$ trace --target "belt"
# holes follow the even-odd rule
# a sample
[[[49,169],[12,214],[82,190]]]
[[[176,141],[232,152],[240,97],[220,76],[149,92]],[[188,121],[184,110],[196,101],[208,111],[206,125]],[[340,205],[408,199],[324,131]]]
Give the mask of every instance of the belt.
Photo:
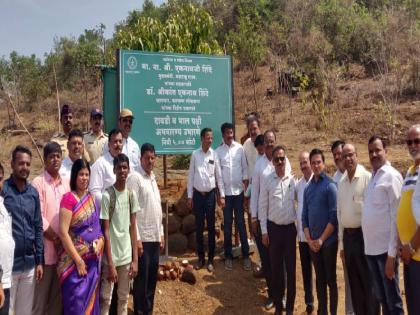
[[[198,193],[202,195],[203,196],[207,196],[215,191],[215,188],[214,188],[208,192],[203,192],[196,190],[198,189],[193,188],[193,191]]]
[[[267,222],[278,227],[294,227],[295,225],[295,223],[283,224],[278,224],[272,221],[268,220],[267,221]]]
[[[344,228],[344,233],[351,234],[353,234],[362,232],[362,231],[361,227],[357,227],[359,228]]]

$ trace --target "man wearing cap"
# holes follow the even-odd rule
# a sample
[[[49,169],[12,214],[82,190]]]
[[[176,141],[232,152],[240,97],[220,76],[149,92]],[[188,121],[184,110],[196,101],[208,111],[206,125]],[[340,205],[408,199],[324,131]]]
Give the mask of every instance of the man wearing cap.
[[[58,133],[54,134],[50,141],[51,142],[55,142],[59,144],[61,148],[62,152],[62,158],[65,159],[69,154],[68,150],[68,146],[67,144],[70,132],[73,128],[73,114],[70,105],[64,104],[61,109],[60,116],[60,122],[62,126],[63,131]],[[83,153],[83,159],[89,162],[90,160],[88,153],[85,150]]]
[[[103,112],[97,108],[93,108],[90,115],[90,120],[91,130],[84,134],[84,141],[86,150],[89,155],[91,164],[92,164],[101,156],[106,143],[108,139],[108,135],[103,132]]]
[[[134,170],[139,171],[140,169],[140,149],[136,141],[129,136],[131,132],[134,118],[133,114],[131,110],[125,108],[121,110],[120,115],[118,122],[118,129],[122,132],[123,138],[123,146],[122,153],[128,156],[130,163],[130,170]],[[108,146],[105,144],[103,153],[105,154],[108,150]]]

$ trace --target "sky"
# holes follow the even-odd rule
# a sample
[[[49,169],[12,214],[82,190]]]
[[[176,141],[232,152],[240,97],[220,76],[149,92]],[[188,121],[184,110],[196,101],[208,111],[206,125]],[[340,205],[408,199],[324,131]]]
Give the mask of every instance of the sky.
[[[20,54],[27,55],[35,54],[39,58],[43,59],[44,53],[49,52],[53,49],[54,41],[54,37],[71,36],[76,38],[83,33],[85,29],[90,29],[102,23],[106,25],[105,37],[110,38],[114,30],[114,25],[127,17],[129,11],[142,8],[143,0],[0,0],[0,57],[5,56],[7,59],[12,51],[16,51]],[[162,4],[165,0],[154,0],[153,2],[158,6]]]

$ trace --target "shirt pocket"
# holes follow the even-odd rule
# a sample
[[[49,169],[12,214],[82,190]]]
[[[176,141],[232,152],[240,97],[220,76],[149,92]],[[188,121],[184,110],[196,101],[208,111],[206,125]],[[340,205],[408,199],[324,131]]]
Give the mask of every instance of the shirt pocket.
[[[379,206],[385,206],[387,202],[387,194],[384,186],[380,185],[377,185],[374,190],[373,192],[373,196],[372,200],[374,205]]]
[[[220,162],[221,168],[230,168],[230,157],[227,155],[225,156],[221,158],[220,157]]]
[[[241,154],[238,154],[238,153],[234,155],[232,159],[232,161],[233,159],[232,164],[236,166],[241,166],[242,164],[242,158]]]
[[[210,160],[206,161],[205,162],[205,167],[209,176],[209,177],[213,177],[215,173],[215,162],[216,161],[212,160],[214,162],[210,162]]]

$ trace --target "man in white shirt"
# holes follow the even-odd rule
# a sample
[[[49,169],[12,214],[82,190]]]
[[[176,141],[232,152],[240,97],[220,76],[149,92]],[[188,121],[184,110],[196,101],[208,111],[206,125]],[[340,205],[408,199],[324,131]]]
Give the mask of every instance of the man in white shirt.
[[[134,121],[134,117],[132,111],[126,108],[121,110],[118,122],[118,128],[121,132],[123,137],[122,145],[123,145],[121,154],[122,153],[128,156],[130,163],[130,171],[139,171],[140,163],[140,149],[136,141],[129,136],[132,130],[132,126]],[[104,146],[103,152],[104,156],[108,150],[108,146],[106,143]]]
[[[370,179],[371,175],[362,165],[358,164],[356,148],[351,144],[345,144],[342,148],[341,156],[346,170],[338,185],[337,204],[337,217],[339,228],[339,242],[340,256],[346,264],[347,268],[349,283],[351,290],[352,304],[356,315],[374,315],[379,313],[379,306],[373,294],[371,277],[364,251],[364,246],[363,235],[361,227],[361,218],[362,214],[363,198]]]
[[[265,247],[268,247],[271,270],[272,286],[272,294],[276,309],[275,314],[281,314],[283,307],[283,299],[285,288],[285,278],[284,265],[286,269],[287,284],[286,314],[293,314],[296,291],[296,230],[295,223],[296,215],[294,203],[296,190],[294,178],[290,173],[286,174],[285,169],[286,160],[285,147],[278,146],[273,149],[273,154],[272,162],[274,165],[275,171],[268,174],[261,186],[259,201],[259,214],[262,236],[262,241]]]
[[[207,268],[209,272],[214,272],[214,267],[213,262],[215,251],[215,221],[216,183],[219,190],[220,197],[219,204],[223,209],[225,205],[225,196],[223,183],[220,166],[220,162],[216,152],[211,147],[213,139],[213,133],[211,128],[203,128],[200,133],[201,141],[201,147],[193,152],[191,157],[188,176],[188,183],[187,192],[188,198],[187,202],[189,207],[194,210],[196,222],[196,234],[198,262],[194,268],[201,269],[205,264],[205,257],[203,236],[205,223],[207,219],[208,241],[208,261]]]
[[[344,162],[341,156],[343,146],[345,145],[345,142],[341,140],[337,140],[332,143],[331,148],[331,152],[333,156],[334,162],[337,168],[335,173],[333,176],[333,181],[338,185],[345,172]],[[349,284],[349,279],[346,265],[344,260],[342,260],[344,277],[345,287],[345,311],[347,315],[353,315],[354,313],[352,302],[351,293],[351,288]]]
[[[127,182],[127,187],[136,193],[139,201],[140,209],[137,215],[137,224],[139,232],[138,249],[139,258],[138,263],[138,275],[134,281],[133,293],[134,309],[135,314],[153,314],[154,298],[157,280],[157,276],[159,264],[159,254],[164,246],[164,232],[162,222],[162,212],[160,194],[156,179],[153,171],[156,159],[155,149],[152,144],[146,143],[141,146],[141,158],[139,172],[134,172],[129,175]]]
[[[372,177],[368,184],[364,198],[364,204],[362,214],[362,226],[365,248],[365,254],[367,255],[368,265],[372,276],[374,292],[381,305],[384,314],[403,314],[404,310],[399,288],[397,249],[397,239],[396,214],[401,194],[402,180],[401,174],[387,162],[387,152],[386,145],[381,137],[373,136],[368,141],[369,158],[373,169]]]
[[[252,116],[247,119],[247,125],[248,133],[250,137],[244,142],[243,146],[248,166],[248,178],[251,179],[258,154],[254,144],[257,136],[261,134],[260,127],[260,122],[256,116]]]
[[[343,146],[345,145],[345,142],[341,140],[337,140],[332,143],[331,148],[331,152],[333,156],[334,162],[336,167],[336,171],[332,177],[334,181],[338,184],[341,178],[344,174],[346,170],[344,166],[344,162],[341,156]]]
[[[93,165],[91,169],[91,173],[89,185],[89,190],[95,198],[96,201],[100,204],[102,198],[102,194],[106,189],[114,184],[116,180],[113,163],[114,157],[115,157],[122,152],[122,143],[123,139],[122,132],[118,129],[113,129],[109,134],[108,149],[103,156],[100,157]],[[130,163],[131,166],[131,160]]]
[[[251,262],[249,258],[249,247],[246,230],[243,205],[244,201],[244,190],[246,190],[248,185],[248,168],[244,151],[242,146],[234,140],[234,126],[230,123],[224,123],[221,127],[223,142],[216,150],[217,155],[220,161],[223,184],[225,192],[225,207],[223,208],[224,226],[224,240],[225,268],[231,271],[233,267],[232,244],[232,233],[233,213],[235,218],[236,227],[239,233],[240,238],[244,270],[251,270]]]
[[[267,172],[273,171],[273,167],[271,162],[272,156],[272,151],[275,146],[276,140],[275,132],[269,130],[264,133],[264,142],[265,154],[259,159],[255,166],[251,181],[253,186],[251,190],[250,208],[252,224],[252,231],[259,254],[261,265],[268,289],[268,298],[265,304],[265,308],[268,310],[274,306],[271,282],[271,272],[268,248],[263,245],[259,219],[258,214],[258,207],[260,192],[260,179],[263,175],[264,170],[267,168]]]
[[[70,131],[67,144],[68,154],[62,161],[61,166],[59,173],[61,177],[70,180],[71,170],[73,164],[77,159],[81,159],[84,153],[84,148],[83,133],[78,129],[74,129]]]
[[[5,207],[3,201],[3,197],[0,196],[0,267],[0,314],[5,315],[9,313],[10,297],[10,293],[12,278],[12,272],[14,253],[15,244],[12,233],[12,218],[11,216]],[[0,163],[0,169],[3,174],[3,168]],[[0,182],[0,192],[1,190],[1,180]]]
[[[309,152],[304,151],[299,154],[299,164],[303,175],[296,185],[297,202],[298,206],[297,215],[297,236],[299,244],[299,249],[303,283],[305,295],[306,313],[311,314],[314,309],[313,284],[312,279],[312,262],[310,254],[310,249],[303,230],[302,221],[302,212],[304,191],[313,176],[309,158]]]
[[[268,250],[262,243],[262,236],[260,226],[260,221],[258,213],[258,208],[260,192],[260,185],[265,175],[275,171],[272,162],[271,164],[272,155],[272,151],[276,143],[276,136],[273,130],[267,130],[264,134],[264,139],[265,153],[263,157],[259,158],[255,166],[252,178],[252,185],[250,205],[252,224],[252,231],[258,249],[261,262],[268,289],[268,299],[264,307],[268,310],[272,308],[274,304],[272,299],[271,288],[271,271]],[[286,173],[290,173],[290,164],[286,156]]]

